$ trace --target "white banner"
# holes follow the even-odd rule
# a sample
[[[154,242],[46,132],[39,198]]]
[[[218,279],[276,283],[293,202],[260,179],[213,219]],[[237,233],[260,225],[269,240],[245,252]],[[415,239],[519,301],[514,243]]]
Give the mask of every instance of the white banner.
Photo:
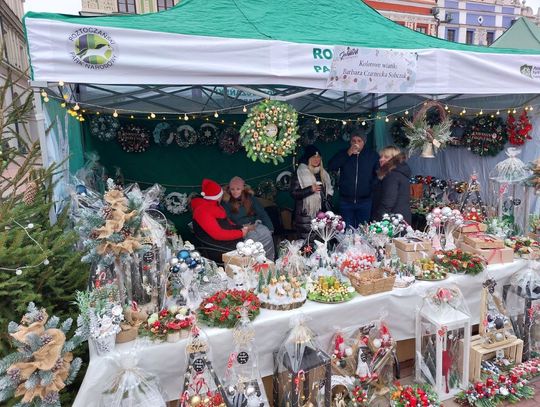
[[[416,80],[417,63],[418,53],[404,50],[381,49],[335,46],[334,56],[327,84],[327,89],[345,90],[350,91],[354,90],[369,93],[407,93],[414,89]]]
[[[284,85],[323,89],[329,86],[336,89],[380,93],[459,94],[515,94],[540,93],[540,55],[480,53],[439,49],[397,50],[366,48],[354,48],[366,63],[352,75],[352,81],[345,80],[337,69],[333,80],[329,81],[331,63],[337,51],[347,47],[296,43],[281,41],[196,36],[109,27],[95,27],[38,18],[27,18],[25,21],[34,80],[39,81],[127,85]]]

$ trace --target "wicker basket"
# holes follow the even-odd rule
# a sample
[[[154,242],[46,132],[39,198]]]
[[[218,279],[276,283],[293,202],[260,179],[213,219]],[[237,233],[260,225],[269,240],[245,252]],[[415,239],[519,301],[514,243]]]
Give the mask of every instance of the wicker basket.
[[[352,285],[358,293],[364,296],[393,290],[394,283],[396,278],[395,274],[390,273],[388,270],[376,269],[371,269],[373,270],[357,273],[349,273],[348,276]],[[384,277],[385,271],[387,272],[387,277]]]

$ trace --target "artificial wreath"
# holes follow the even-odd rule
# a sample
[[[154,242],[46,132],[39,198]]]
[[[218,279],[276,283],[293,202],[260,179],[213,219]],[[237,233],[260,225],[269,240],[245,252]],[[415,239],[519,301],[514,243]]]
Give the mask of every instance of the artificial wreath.
[[[420,385],[416,384],[403,386],[398,383],[396,383],[390,392],[391,405],[394,407],[418,406],[416,407],[438,407],[440,404],[437,394],[427,385]]]
[[[139,327],[139,332],[141,336],[153,339],[164,339],[168,334],[180,331],[189,331],[194,323],[194,317],[189,314],[189,309],[186,307],[171,306],[171,307],[162,309],[161,311],[151,314],[148,318],[146,322]]]
[[[274,201],[277,194],[277,187],[273,180],[269,179],[261,181],[255,189],[255,196],[272,201]]]
[[[306,122],[301,126],[299,131],[300,135],[301,144],[305,146],[314,144],[317,140],[319,136],[319,133],[317,124],[313,122]]]
[[[446,115],[444,108],[439,102],[434,101],[430,101],[425,103],[419,111],[413,116],[412,120],[404,119],[404,130],[405,134],[409,140],[409,148],[411,153],[415,151],[420,150],[432,145],[435,151],[445,147],[451,140],[451,133],[452,119]],[[441,120],[438,124],[432,125],[428,124],[427,115],[428,111],[434,108],[439,112],[439,116]],[[423,155],[428,157],[429,155]]]
[[[326,142],[333,142],[337,140],[340,136],[342,124],[332,120],[333,121],[327,121],[319,126],[319,140]]]
[[[452,120],[451,133],[452,139],[449,143],[454,146],[458,146],[462,144],[462,139],[468,126],[469,122],[466,118],[462,117],[453,117]]]
[[[186,148],[196,143],[198,137],[197,133],[192,126],[188,125],[182,125],[177,128],[177,132],[175,136],[176,143],[182,148]]]
[[[90,131],[91,135],[98,138],[103,141],[108,141],[112,140],[116,137],[119,130],[121,126],[119,120],[112,116],[108,115],[96,115],[91,118],[90,124]]]
[[[221,134],[218,141],[218,145],[221,151],[225,153],[230,155],[235,153],[239,151],[241,147],[239,139],[240,135],[239,131],[233,127],[227,127]]]
[[[266,100],[251,109],[245,122],[240,131],[241,136],[240,139],[247,152],[247,156],[254,161],[258,160],[264,163],[272,162],[276,164],[283,161],[283,157],[292,154],[295,150],[297,141],[299,138],[297,121],[298,115],[295,109],[291,106],[283,102]]]
[[[165,198],[165,207],[167,211],[173,214],[179,214],[187,212],[188,204],[188,195],[185,193],[173,192],[168,194]]]
[[[288,191],[290,188],[291,181],[293,176],[291,171],[282,171],[276,178],[276,183],[275,181],[276,186],[279,191]]]
[[[199,321],[202,321],[209,326],[233,328],[239,320],[241,309],[246,308],[249,319],[252,320],[260,313],[260,302],[257,296],[253,291],[237,290],[226,290],[224,291],[219,291],[204,300],[199,307],[198,316]]]
[[[203,123],[200,128],[198,139],[197,141],[205,145],[212,145],[217,143],[218,137],[218,129],[215,125],[208,123]]]
[[[523,145],[527,140],[531,140],[532,138],[530,134],[533,127],[529,120],[527,113],[524,109],[520,116],[518,122],[512,113],[509,114],[507,120],[507,128],[508,140],[510,144],[517,145]]]
[[[126,127],[122,127],[118,132],[117,139],[123,150],[129,153],[137,152],[138,153],[146,151],[150,143],[149,138],[150,140],[149,134],[144,128],[134,125],[129,125]]]
[[[436,253],[434,259],[437,264],[447,269],[450,273],[461,274],[477,275],[483,271],[485,266],[485,261],[482,257],[457,249],[455,250],[449,250]]]
[[[503,150],[507,140],[506,128],[502,119],[497,116],[493,117],[482,115],[471,120],[463,138],[463,144],[473,153],[482,156],[494,156]]]
[[[159,145],[163,145],[164,146],[169,145],[175,140],[175,134],[171,127],[170,123],[162,122],[158,123],[154,129],[153,134],[154,142]]]

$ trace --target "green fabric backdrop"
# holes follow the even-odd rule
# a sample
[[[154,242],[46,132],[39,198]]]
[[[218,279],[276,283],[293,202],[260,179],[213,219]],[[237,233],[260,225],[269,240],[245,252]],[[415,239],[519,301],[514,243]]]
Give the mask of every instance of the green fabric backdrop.
[[[149,131],[151,142],[149,148],[143,153],[125,153],[116,140],[105,142],[89,135],[87,121],[84,127],[84,143],[85,151],[95,151],[99,154],[101,163],[105,166],[110,177],[115,175],[115,167],[120,167],[126,183],[138,182],[143,190],[156,182],[166,187],[166,193],[175,192],[187,193],[200,192],[200,185],[203,178],[210,178],[222,184],[226,183],[235,175],[241,176],[254,188],[262,181],[269,179],[275,181],[277,176],[281,171],[292,170],[292,157],[287,157],[284,164],[277,165],[254,162],[247,158],[243,150],[232,155],[228,155],[220,151],[217,145],[206,146],[198,144],[188,148],[181,148],[174,142],[168,146],[159,146],[154,143],[152,135],[153,129],[161,120],[140,120],[134,119],[121,122],[140,125]],[[335,152],[347,146],[346,142],[340,140],[332,143],[316,143],[322,153],[325,165]],[[191,213],[175,216],[167,212],[166,215],[173,221],[184,238],[191,237],[186,223],[191,222]],[[293,201],[287,191],[279,191],[276,200],[279,207],[293,207]],[[207,121],[191,120],[187,123],[196,129]],[[227,117],[229,125],[236,119],[240,128],[243,117]],[[176,127],[187,122],[171,120],[167,122]],[[215,123],[221,131],[226,125]],[[300,147],[298,151],[298,159],[303,151]],[[372,144],[371,137],[368,145]]]

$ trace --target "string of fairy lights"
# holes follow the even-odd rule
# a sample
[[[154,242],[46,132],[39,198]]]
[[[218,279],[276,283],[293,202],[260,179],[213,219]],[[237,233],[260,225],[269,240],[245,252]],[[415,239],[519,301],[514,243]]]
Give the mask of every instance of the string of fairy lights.
[[[212,109],[189,112],[175,113],[168,111],[147,111],[108,107],[89,103],[72,102],[67,93],[62,92],[62,97],[48,93],[46,89],[41,89],[42,100],[47,103],[51,98],[61,101],[61,107],[66,108],[68,114],[81,122],[85,122],[85,115],[92,115],[109,114],[116,118],[121,117],[129,119],[168,120],[180,120],[187,121],[199,118],[204,120],[225,123],[225,118],[218,119],[224,114],[238,114],[239,106],[234,106],[216,109]],[[403,109],[390,113],[381,113],[369,114],[352,118],[343,118],[331,117],[310,113],[298,112],[300,118],[312,119],[316,125],[322,122],[340,122],[344,126],[353,123],[360,123],[363,127],[369,122],[382,121],[386,123],[413,116],[415,110],[428,103],[429,100],[425,100]],[[504,113],[515,114],[521,110],[532,112],[539,105],[525,104],[496,108],[482,108],[463,106],[446,103],[444,109],[447,115],[472,116],[487,116],[494,118]],[[260,100],[242,104],[242,113],[247,115],[249,107],[259,104]],[[64,87],[64,82],[59,82],[60,89]],[[237,125],[234,119],[231,124]]]

